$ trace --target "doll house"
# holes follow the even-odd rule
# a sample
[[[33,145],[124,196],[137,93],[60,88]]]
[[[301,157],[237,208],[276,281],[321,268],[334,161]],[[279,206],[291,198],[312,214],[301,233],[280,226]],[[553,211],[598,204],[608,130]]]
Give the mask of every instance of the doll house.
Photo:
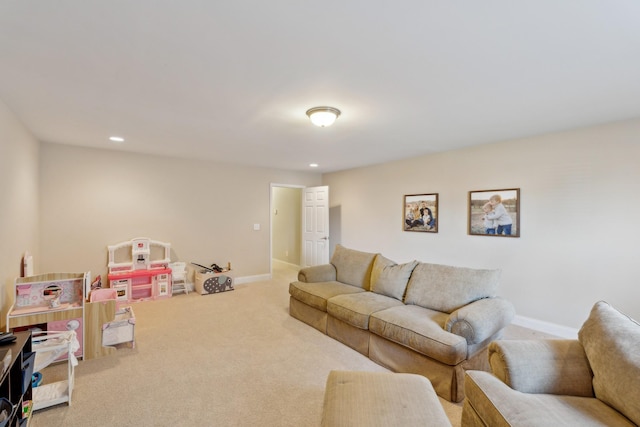
[[[15,281],[15,300],[7,312],[6,331],[29,329],[48,331],[64,331],[75,330],[80,346],[74,354],[78,357],[83,357],[83,348],[84,330],[83,326],[85,293],[90,281],[90,273],[50,273],[18,278]]]

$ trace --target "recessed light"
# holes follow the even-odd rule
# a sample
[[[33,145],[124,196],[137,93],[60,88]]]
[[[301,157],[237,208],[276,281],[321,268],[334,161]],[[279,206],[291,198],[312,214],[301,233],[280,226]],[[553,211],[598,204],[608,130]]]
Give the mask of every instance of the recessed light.
[[[116,142],[123,142],[125,141],[124,138],[115,136],[113,136],[109,138],[111,141]]]
[[[309,167],[315,168],[319,166],[317,163],[313,163],[309,164]]]

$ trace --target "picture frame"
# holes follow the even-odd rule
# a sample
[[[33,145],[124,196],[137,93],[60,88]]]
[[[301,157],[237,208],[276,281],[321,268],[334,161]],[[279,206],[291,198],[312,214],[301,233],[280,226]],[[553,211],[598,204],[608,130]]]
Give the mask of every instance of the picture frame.
[[[468,199],[468,234],[496,237],[520,237],[520,188],[513,188],[511,189],[489,190],[470,191]]]
[[[438,233],[438,217],[439,213],[438,202],[438,193],[429,193],[427,194],[413,194],[404,196],[403,213],[403,231]]]

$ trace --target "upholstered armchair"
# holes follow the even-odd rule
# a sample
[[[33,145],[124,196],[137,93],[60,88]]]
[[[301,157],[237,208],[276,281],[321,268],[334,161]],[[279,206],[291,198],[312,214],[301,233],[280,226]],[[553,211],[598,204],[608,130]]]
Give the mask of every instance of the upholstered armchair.
[[[491,373],[480,371],[467,371],[465,379],[465,399],[462,417],[462,426],[632,426],[640,424],[640,325],[604,302],[598,302],[593,308],[589,317],[582,327],[577,340],[561,340],[493,341],[488,348]]]

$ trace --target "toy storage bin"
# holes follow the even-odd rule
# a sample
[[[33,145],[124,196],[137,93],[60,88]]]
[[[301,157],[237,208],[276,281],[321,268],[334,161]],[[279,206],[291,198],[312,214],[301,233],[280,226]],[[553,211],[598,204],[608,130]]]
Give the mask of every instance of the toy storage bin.
[[[13,406],[8,399],[4,398],[0,398],[0,412],[6,412],[7,416],[4,421],[0,421],[0,427],[4,427],[9,425],[8,423],[13,419],[13,415],[18,405]]]
[[[233,284],[234,280],[232,271],[228,270],[219,273],[209,272],[200,272],[196,271],[195,276],[195,289],[199,294],[204,295],[228,291],[234,290]]]
[[[134,346],[134,339],[135,317],[132,307],[124,307],[116,312],[115,320],[103,325],[102,338],[102,346],[112,346],[118,344],[130,342]]]

